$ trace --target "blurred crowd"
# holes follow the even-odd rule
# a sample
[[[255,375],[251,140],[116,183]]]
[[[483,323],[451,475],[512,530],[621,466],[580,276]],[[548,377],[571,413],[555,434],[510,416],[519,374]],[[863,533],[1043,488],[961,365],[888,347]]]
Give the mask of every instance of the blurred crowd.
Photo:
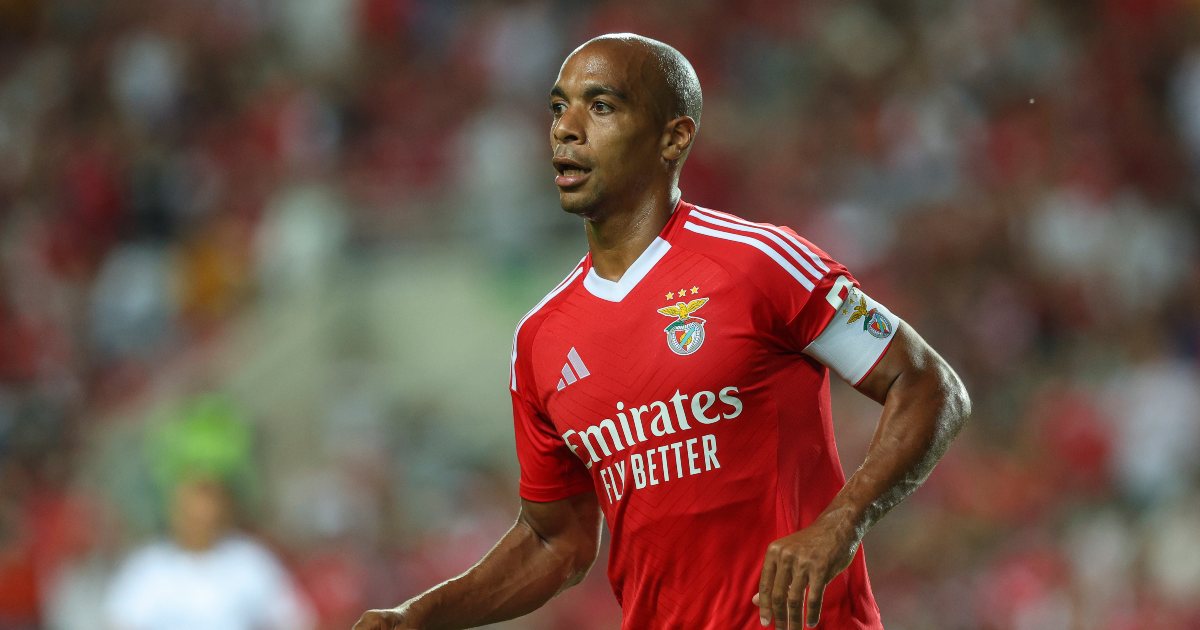
[[[153,544],[188,546],[176,525],[181,504],[238,505],[226,526],[255,550],[278,592],[295,593],[293,613],[321,628],[348,628],[362,609],[392,604],[469,566],[516,516],[514,461],[509,446],[504,372],[477,384],[492,442],[465,449],[441,428],[454,387],[420,397],[420,369],[384,376],[370,368],[375,338],[345,323],[327,356],[342,367],[318,388],[330,398],[312,435],[259,411],[260,387],[229,388],[214,350],[250,361],[268,342],[230,344],[231,331],[281,305],[327,305],[352,278],[384,274],[382,261],[469,251],[484,260],[488,274],[463,274],[484,305],[472,314],[507,330],[572,261],[542,273],[543,252],[585,248],[580,227],[557,211],[548,163],[546,94],[564,54],[595,33],[632,30],[670,42],[694,62],[705,92],[704,123],[681,184],[687,201],[794,227],[849,267],[868,289],[942,351],[972,391],[975,416],[926,486],[867,536],[873,585],[888,628],[1200,628],[1200,144],[1200,5],[1184,0],[667,1],[637,1],[232,0],[11,0],[0,3],[0,629],[115,627],[131,566]],[[587,581],[517,628],[612,628],[618,616],[599,563]],[[846,466],[859,462],[879,410],[846,387],[836,387],[834,410]],[[421,325],[416,304],[382,316],[376,335]],[[322,444],[327,467],[316,469],[312,454],[270,444]],[[477,351],[464,346],[438,350],[467,365]],[[497,366],[507,362],[507,339],[499,340]],[[408,262],[397,273],[426,273]]]

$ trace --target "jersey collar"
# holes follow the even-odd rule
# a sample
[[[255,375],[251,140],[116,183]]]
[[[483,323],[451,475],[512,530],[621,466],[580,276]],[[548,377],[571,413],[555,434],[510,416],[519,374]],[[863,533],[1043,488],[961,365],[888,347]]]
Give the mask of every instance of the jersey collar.
[[[672,215],[658,237],[646,248],[626,271],[619,280],[613,281],[600,277],[591,265],[590,254],[588,258],[588,271],[583,280],[583,285],[587,291],[597,298],[612,302],[620,302],[627,296],[667,253],[671,247],[669,239],[677,230],[675,229],[682,215],[686,215],[688,206],[681,199],[673,209]]]

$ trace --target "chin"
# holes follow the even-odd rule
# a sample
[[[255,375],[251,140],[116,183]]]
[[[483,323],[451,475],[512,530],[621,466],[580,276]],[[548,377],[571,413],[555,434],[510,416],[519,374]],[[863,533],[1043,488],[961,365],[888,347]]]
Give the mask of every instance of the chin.
[[[568,192],[560,191],[559,194],[561,207],[565,212],[588,218],[594,213],[597,203],[594,195],[587,194],[575,191]]]

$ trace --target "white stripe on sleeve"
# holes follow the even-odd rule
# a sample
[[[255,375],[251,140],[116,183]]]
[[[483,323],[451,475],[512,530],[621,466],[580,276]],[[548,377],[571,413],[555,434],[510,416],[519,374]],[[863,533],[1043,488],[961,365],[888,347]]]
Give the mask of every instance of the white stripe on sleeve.
[[[744,225],[757,227],[768,230],[780,236],[789,241],[804,252],[814,265],[825,272],[829,272],[830,268],[826,265],[824,261],[807,246],[788,231],[767,223],[755,223],[727,213],[705,208],[697,208],[711,215],[720,217]]]
[[[693,232],[729,241],[744,243],[753,247],[764,253],[777,263],[799,283],[811,292],[815,288],[815,284],[809,277],[799,270],[774,249],[756,238],[739,234],[711,228],[687,221],[683,228]]]
[[[809,260],[776,234],[761,227],[750,224],[744,221],[736,222],[722,219],[710,214],[703,209],[697,208],[692,216],[706,222],[739,231],[753,233],[768,238],[775,243],[797,263],[807,271],[815,281],[820,281],[824,274],[816,269]],[[828,268],[816,258],[827,273]]]

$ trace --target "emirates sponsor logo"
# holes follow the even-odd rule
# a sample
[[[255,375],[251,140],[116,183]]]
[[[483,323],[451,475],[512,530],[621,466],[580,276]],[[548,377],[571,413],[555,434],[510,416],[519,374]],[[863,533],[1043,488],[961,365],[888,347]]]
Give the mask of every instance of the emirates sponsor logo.
[[[717,440],[714,435],[680,436],[676,441],[628,453],[622,453],[652,439],[687,432],[699,427],[737,418],[744,411],[737,387],[731,386],[716,391],[702,391],[689,395],[677,391],[668,400],[627,407],[621,401],[616,404],[615,418],[606,418],[582,430],[568,430],[562,434],[562,438],[571,451],[589,468],[608,459],[598,474],[610,503],[620,500],[631,489],[639,489],[720,468],[717,452]]]
[[[678,391],[666,401],[654,401],[645,405],[626,407],[623,402],[617,402],[615,418],[606,418],[581,431],[569,430],[562,434],[563,442],[589,467],[607,457],[648,440],[648,436],[661,437],[694,428],[693,422],[699,425],[711,425],[721,421],[735,419],[742,413],[743,405],[738,395],[738,387],[729,386],[716,392],[701,391],[689,396]]]

